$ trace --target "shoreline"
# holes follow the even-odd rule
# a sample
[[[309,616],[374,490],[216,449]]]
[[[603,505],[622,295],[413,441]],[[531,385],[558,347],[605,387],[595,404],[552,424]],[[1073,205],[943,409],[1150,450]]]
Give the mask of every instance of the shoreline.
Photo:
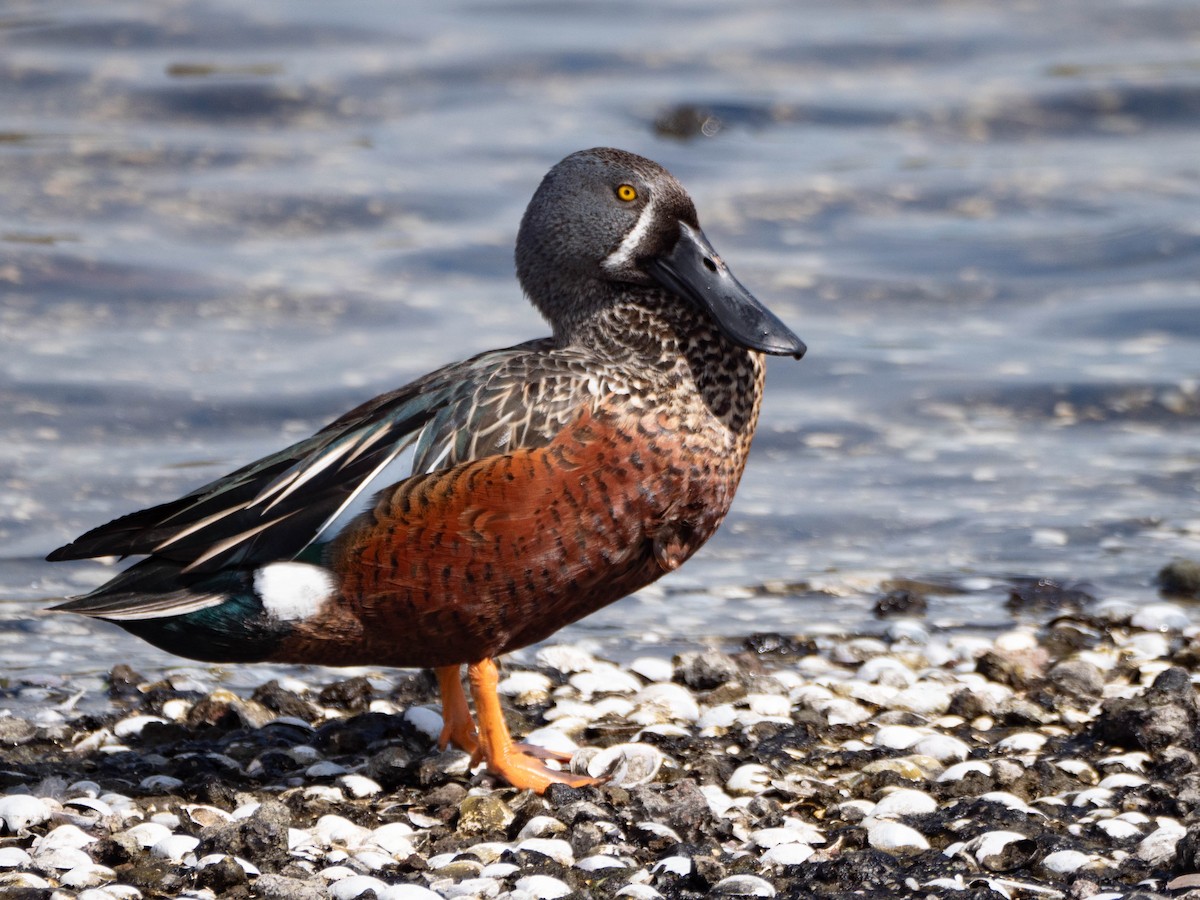
[[[63,703],[48,690],[44,709],[0,716],[0,886],[8,897],[101,899],[138,897],[271,898],[567,897],[846,896],[849,891],[903,896],[996,894],[1082,898],[1187,888],[1200,865],[1200,716],[1191,671],[1200,659],[1200,634],[1181,605],[1157,602],[1124,619],[1069,612],[989,638],[933,632],[917,620],[898,620],[886,635],[757,635],[732,654],[708,649],[614,665],[573,644],[541,647],[529,665],[507,663],[501,688],[514,734],[574,754],[574,770],[615,775],[609,784],[576,790],[556,785],[543,797],[519,793],[468,767],[466,755],[431,747],[441,724],[433,678],[422,671],[356,676],[320,688],[298,678],[266,679],[253,690],[213,689],[184,670],[155,683],[122,665],[111,670],[102,694]]]

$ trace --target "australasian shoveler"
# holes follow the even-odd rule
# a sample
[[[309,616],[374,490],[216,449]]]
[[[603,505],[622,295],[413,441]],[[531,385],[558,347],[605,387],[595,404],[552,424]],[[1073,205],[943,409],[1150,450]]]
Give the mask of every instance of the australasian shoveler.
[[[514,786],[542,791],[555,781],[578,786],[593,781],[545,766],[545,754],[511,740],[498,699],[495,656],[537,641],[677,568],[712,535],[730,508],[759,416],[766,354],[802,357],[806,346],[736,280],[701,231],[693,202],[677,181],[658,164],[627,152],[601,148],[570,155],[547,173],[523,216],[516,245],[517,275],[528,298],[553,327],[553,335],[455,363],[359,406],[304,440],[162,505],[124,516],[53,552],[49,560],[138,555],[145,557],[96,590],[53,607],[110,621],[174,654],[214,662],[274,661],[342,666],[433,667],[443,700],[442,748],[451,743],[472,754]],[[476,708],[477,731],[460,680],[465,662]]]

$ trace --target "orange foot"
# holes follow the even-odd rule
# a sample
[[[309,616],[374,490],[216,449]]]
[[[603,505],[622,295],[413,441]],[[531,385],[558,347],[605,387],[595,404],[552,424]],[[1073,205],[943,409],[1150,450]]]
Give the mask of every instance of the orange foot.
[[[543,763],[542,759],[554,759],[562,761],[562,754],[540,748],[514,743],[505,722],[497,693],[498,673],[493,659],[485,659],[468,665],[468,674],[479,720],[479,748],[490,772],[499,776],[518,789],[529,789],[541,794],[552,784],[558,783],[579,787],[600,783],[604,780],[551,769]]]
[[[442,701],[443,728],[438,740],[439,750],[444,750],[451,744],[472,756],[472,766],[478,761],[480,750],[476,730],[468,706],[460,675],[460,666],[454,665],[435,669]]]

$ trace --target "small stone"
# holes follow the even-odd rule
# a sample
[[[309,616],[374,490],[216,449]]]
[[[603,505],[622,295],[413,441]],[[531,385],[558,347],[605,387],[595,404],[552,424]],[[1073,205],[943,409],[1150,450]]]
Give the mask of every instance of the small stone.
[[[320,817],[313,827],[314,834],[323,846],[330,847],[338,846],[346,848],[358,848],[371,836],[370,830],[354,823],[343,817],[331,814]]]
[[[589,872],[609,869],[628,868],[629,864],[616,857],[604,855],[593,855],[580,860],[575,864],[575,868]]]
[[[1098,820],[1094,825],[1096,829],[1101,831],[1113,840],[1124,841],[1138,836],[1143,832],[1138,826],[1131,822],[1118,818]]]
[[[500,833],[505,831],[515,818],[515,814],[509,806],[497,797],[492,795],[475,795],[464,798],[459,808],[458,830],[463,833],[472,834]]]
[[[374,893],[377,900],[382,900],[388,887],[386,883],[375,877],[363,875],[352,875],[333,882],[328,888],[328,895],[335,900],[355,900],[370,891]]]
[[[155,843],[150,849],[151,855],[174,862],[180,862],[190,853],[195,850],[199,843],[199,839],[185,834],[172,834]]]
[[[1036,753],[1042,749],[1046,742],[1046,736],[1035,732],[1018,732],[1007,737],[998,743],[995,747],[1004,753],[1011,754],[1025,754]]]
[[[167,720],[159,716],[143,715],[134,715],[119,721],[113,726],[113,733],[118,737],[123,738],[139,735],[146,725],[153,723],[166,724]]]
[[[0,846],[0,869],[20,868],[30,865],[32,861],[28,853],[24,850],[18,847],[12,846]]]
[[[63,871],[91,864],[92,860],[88,854],[82,850],[71,847],[56,847],[43,850],[35,849],[32,855],[38,867],[44,871],[52,869]]]
[[[500,695],[515,698],[519,705],[530,705],[543,701],[549,697],[552,686],[552,680],[543,673],[530,671],[519,671],[510,674],[500,681],[497,687],[497,691]]]
[[[138,846],[148,849],[171,835],[171,830],[163,825],[151,822],[145,822],[130,828],[123,833],[136,841]]]
[[[691,874],[693,867],[692,860],[685,856],[669,856],[659,859],[651,868],[651,874],[668,874],[682,877]]]
[[[964,760],[970,755],[970,747],[963,741],[950,735],[938,734],[932,734],[923,738],[911,748],[913,753],[929,757],[940,762],[959,761]]]
[[[1002,830],[995,830],[983,834],[966,844],[967,849],[983,867],[992,871],[1005,872],[1026,864],[1036,851],[1036,843],[1021,832]]]
[[[1094,858],[1083,852],[1072,850],[1063,850],[1051,853],[1045,856],[1042,861],[1042,866],[1049,871],[1059,874],[1069,874],[1096,862]]]
[[[662,897],[662,894],[652,887],[648,885],[635,883],[624,886],[613,895],[617,897],[631,898],[631,900],[657,900]]]
[[[545,815],[538,815],[530,819],[521,829],[517,836],[519,840],[534,837],[543,837],[561,833],[567,830],[567,826],[556,817]]]
[[[1190,617],[1181,607],[1171,603],[1153,603],[1140,606],[1138,610],[1131,618],[1130,624],[1134,627],[1156,632],[1178,632],[1188,628],[1191,623]]]
[[[629,664],[629,669],[649,682],[666,682],[671,680],[673,676],[673,666],[670,661],[659,657],[647,657],[643,656],[634,660]]]
[[[551,876],[534,874],[518,879],[515,884],[517,890],[526,892],[539,900],[554,900],[572,893],[572,888],[564,882]]]
[[[1094,698],[1100,696],[1104,688],[1104,677],[1099,668],[1092,663],[1079,659],[1062,661],[1054,666],[1047,673],[1047,681],[1061,693],[1068,697]]]
[[[328,894],[318,879],[307,880],[274,874],[262,874],[254,881],[254,894],[260,900],[327,900]]]
[[[898,692],[892,700],[891,705],[893,709],[905,710],[923,716],[941,715],[949,709],[952,697],[949,687],[943,684],[930,682],[920,682]]]
[[[637,724],[642,725],[679,721],[694,722],[699,718],[700,712],[697,702],[690,692],[681,685],[670,683],[654,683],[643,688],[635,694],[632,700],[636,707],[634,713],[628,718]]]
[[[936,811],[938,807],[937,801],[931,796],[923,791],[902,788],[893,791],[885,795],[875,806],[870,817],[878,819],[893,818],[930,813]]]
[[[427,707],[416,706],[407,708],[402,718],[416,730],[427,737],[431,741],[436,741],[440,736],[443,726],[443,719],[440,713]]]
[[[695,691],[709,691],[740,677],[741,670],[736,660],[726,654],[716,651],[696,651],[681,654],[675,659],[674,679]]]
[[[14,834],[24,831],[31,826],[40,824],[50,818],[52,811],[46,802],[39,798],[24,794],[18,794],[0,797],[0,822],[7,833]]]
[[[575,861],[574,853],[569,842],[561,839],[533,837],[523,840],[515,846],[515,851],[536,853],[553,860],[563,866],[572,866]]]
[[[903,725],[887,725],[879,728],[874,737],[874,745],[881,748],[895,750],[907,750],[928,734],[928,732],[911,726]]]
[[[393,822],[381,826],[373,830],[364,843],[375,846],[394,857],[407,858],[415,852],[411,839],[414,832],[412,828],[405,823]]]
[[[1150,866],[1163,866],[1175,860],[1177,846],[1187,833],[1184,827],[1176,821],[1160,820],[1160,826],[1148,835],[1139,843],[1135,852],[1138,859]]]
[[[992,768],[989,763],[979,760],[968,760],[950,766],[938,776],[937,781],[942,782],[951,782],[960,780],[972,773],[977,773],[987,776],[992,776]]]
[[[750,763],[738,767],[727,780],[725,788],[730,794],[758,794],[768,789],[771,783],[772,773],[766,766],[755,763]]]
[[[1200,562],[1188,559],[1178,558],[1169,563],[1158,572],[1157,580],[1160,589],[1165,595],[1195,598],[1200,598]]]
[[[930,845],[926,838],[914,828],[901,823],[888,820],[874,822],[867,830],[868,842],[872,848],[886,852],[921,850],[929,849]]]
[[[776,893],[775,888],[765,879],[751,875],[732,875],[722,879],[713,886],[712,891],[715,895],[728,896],[774,897]]]
[[[626,787],[645,784],[653,781],[664,762],[664,754],[653,745],[637,743],[613,745],[601,751],[591,758],[587,765],[587,773],[593,777],[607,776],[612,784]]]
[[[155,774],[143,779],[139,784],[139,789],[147,793],[171,793],[176,791],[184,784],[181,779],[162,774]]]
[[[799,865],[807,861],[816,851],[809,844],[795,843],[781,844],[771,848],[761,855],[762,863],[770,865],[790,866]]]
[[[111,868],[89,861],[66,871],[59,878],[60,885],[75,890],[80,890],[96,887],[114,881],[117,877],[116,872]]]
[[[536,657],[539,664],[566,674],[588,670],[594,666],[596,662],[594,655],[578,647],[570,645],[555,645],[541,648],[537,652]]]

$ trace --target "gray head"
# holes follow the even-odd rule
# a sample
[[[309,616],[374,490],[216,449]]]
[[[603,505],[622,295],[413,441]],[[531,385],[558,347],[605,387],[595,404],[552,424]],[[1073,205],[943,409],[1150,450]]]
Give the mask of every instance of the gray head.
[[[664,287],[680,300],[706,309],[732,341],[748,348],[774,354],[802,356],[805,345],[737,281],[702,233],[693,202],[675,178],[657,163],[625,151],[597,147],[568,156],[547,173],[524,214],[517,239],[516,260],[518,277],[529,299],[554,328],[556,336],[566,340],[579,322],[607,305],[645,289],[660,294]]]

